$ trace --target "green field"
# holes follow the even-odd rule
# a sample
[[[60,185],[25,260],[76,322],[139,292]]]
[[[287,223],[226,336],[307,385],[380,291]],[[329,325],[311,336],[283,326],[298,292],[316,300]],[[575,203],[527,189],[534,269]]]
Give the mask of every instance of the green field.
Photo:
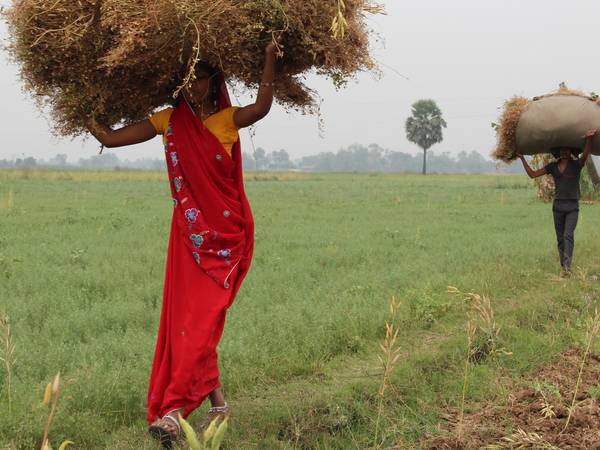
[[[446,292],[449,285],[491,296],[500,331],[501,345],[513,355],[499,355],[472,366],[466,400],[501,397],[506,382],[551,359],[567,347],[580,343],[583,325],[597,300],[596,274],[600,273],[600,216],[597,205],[582,205],[576,237],[575,276],[560,280],[550,205],[536,201],[533,186],[522,176],[470,176],[249,174],[246,185],[256,220],[256,250],[252,269],[232,308],[220,348],[222,383],[234,413],[225,446],[232,449],[310,449],[417,448],[420,437],[435,430],[445,408],[460,403],[466,339],[465,305]],[[6,369],[0,366],[0,448],[13,444],[19,449],[38,449],[48,410],[40,405],[45,386],[59,370],[63,378],[57,418],[50,436],[55,446],[66,438],[74,441],[78,450],[158,448],[146,435],[144,405],[161,304],[168,229],[172,207],[166,177],[159,173],[0,171],[0,309],[9,315],[16,348],[11,390],[12,404],[9,414]],[[383,441],[373,442],[381,372],[377,358],[392,295],[401,302],[398,318],[400,356],[385,396],[381,418]],[[202,417],[202,410],[191,417],[192,423]]]

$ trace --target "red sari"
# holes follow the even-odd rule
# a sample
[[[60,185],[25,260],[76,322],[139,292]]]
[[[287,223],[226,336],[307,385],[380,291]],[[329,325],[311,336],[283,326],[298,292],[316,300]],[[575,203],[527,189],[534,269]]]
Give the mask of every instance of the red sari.
[[[187,416],[202,403],[209,394],[220,386],[216,349],[222,334],[226,314],[250,266],[254,241],[254,228],[251,210],[244,191],[243,183],[241,150],[239,141],[234,145],[230,157],[215,136],[205,126],[183,99],[172,113],[165,146],[169,176],[174,205],[167,259],[162,311],[148,394],[147,419],[149,423],[176,409],[183,409],[183,418]],[[230,102],[225,83],[221,78],[219,109],[230,107]]]

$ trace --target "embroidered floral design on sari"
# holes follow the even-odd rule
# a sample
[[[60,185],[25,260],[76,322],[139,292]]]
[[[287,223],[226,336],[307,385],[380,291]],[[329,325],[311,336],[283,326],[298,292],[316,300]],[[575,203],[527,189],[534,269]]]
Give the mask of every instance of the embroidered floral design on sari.
[[[178,157],[176,152],[172,152],[170,153],[171,161],[173,166],[177,166],[178,162]]]
[[[182,187],[182,182],[180,178],[181,177],[177,177],[173,179],[175,180],[173,181],[176,192],[180,192]]]
[[[225,259],[230,257],[231,255],[231,251],[228,249],[223,249],[218,251],[218,256]]]
[[[200,264],[201,258],[200,260],[200,256],[197,252],[193,252],[192,254],[197,264]]]
[[[198,210],[195,208],[190,208],[185,211],[185,216],[190,223],[195,223],[198,216]]]
[[[190,234],[190,239],[196,248],[202,247],[201,246],[204,241],[203,237],[201,235],[197,234],[192,234],[191,236]]]

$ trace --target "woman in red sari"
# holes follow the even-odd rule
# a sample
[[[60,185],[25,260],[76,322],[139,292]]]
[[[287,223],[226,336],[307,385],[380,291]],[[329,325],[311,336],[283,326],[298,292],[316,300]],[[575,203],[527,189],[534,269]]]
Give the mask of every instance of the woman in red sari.
[[[226,417],[230,411],[220,388],[216,349],[222,334],[226,314],[250,266],[254,243],[252,214],[244,191],[238,130],[253,124],[268,114],[273,100],[276,48],[273,43],[265,48],[265,67],[255,103],[241,108],[231,108],[223,74],[202,61],[196,67],[196,79],[182,91],[176,106],[156,113],[150,119],[116,130],[94,123],[90,125],[90,131],[106,148],[118,147],[144,142],[162,133],[174,206],[169,243],[162,311],[148,395],[147,412],[150,433],[169,449],[181,432],[179,417],[186,417],[209,396],[212,406],[207,420]]]

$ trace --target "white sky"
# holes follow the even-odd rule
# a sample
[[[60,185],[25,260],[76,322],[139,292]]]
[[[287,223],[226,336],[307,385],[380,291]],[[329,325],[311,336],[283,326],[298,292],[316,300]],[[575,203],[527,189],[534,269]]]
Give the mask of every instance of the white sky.
[[[257,127],[254,143],[269,151],[284,148],[294,157],[339,149],[353,143],[376,143],[392,150],[415,153],[420,150],[405,139],[404,124],[413,102],[422,98],[434,98],[448,121],[444,142],[434,147],[433,151],[457,153],[462,150],[476,150],[487,155],[494,145],[494,134],[490,124],[498,116],[498,108],[504,100],[515,94],[532,96],[544,93],[557,87],[559,82],[566,81],[569,86],[587,91],[600,91],[600,74],[597,68],[598,20],[600,9],[599,0],[506,0],[493,2],[478,0],[385,0],[388,16],[375,16],[370,23],[385,39],[385,44],[374,44],[373,54],[382,64],[383,78],[378,80],[367,73],[338,93],[329,81],[314,77],[309,78],[309,85],[318,90],[323,99],[322,111],[326,133],[320,138],[316,118],[285,112],[277,106]],[[57,139],[51,135],[49,124],[27,95],[22,93],[15,67],[1,53],[0,87],[4,93],[0,108],[0,118],[4,126],[0,159],[25,155],[46,158],[64,152],[73,160],[95,154],[98,148],[94,140]],[[121,158],[162,157],[160,141],[156,139],[146,144],[115,150]],[[244,151],[252,151],[247,132],[241,132]],[[6,26],[0,24],[1,35],[6,36]]]

